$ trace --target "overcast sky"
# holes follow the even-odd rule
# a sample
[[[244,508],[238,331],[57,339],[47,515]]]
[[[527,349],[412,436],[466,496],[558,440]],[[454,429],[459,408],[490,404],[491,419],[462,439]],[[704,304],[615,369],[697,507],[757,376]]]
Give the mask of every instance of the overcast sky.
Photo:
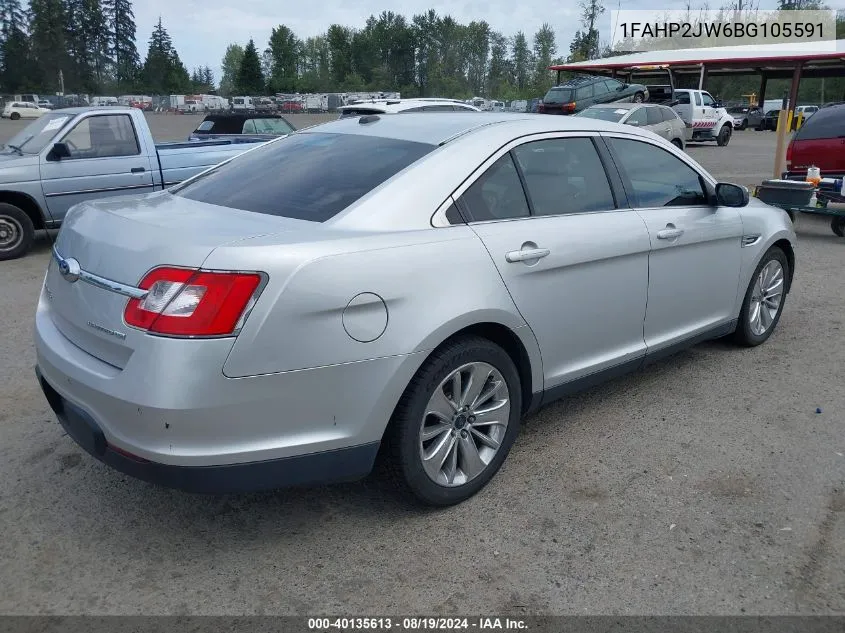
[[[530,39],[543,22],[549,22],[556,31],[559,55],[566,52],[575,31],[580,28],[578,1],[557,2],[546,0],[475,0],[447,2],[433,2],[429,0],[315,0],[134,0],[134,6],[137,28],[137,47],[142,60],[146,57],[150,32],[160,15],[185,66],[190,70],[197,66],[208,65],[214,70],[216,79],[220,79],[220,62],[228,44],[234,42],[244,44],[253,37],[260,53],[266,48],[271,28],[284,23],[301,38],[322,34],[333,22],[360,29],[369,16],[388,9],[410,18],[433,7],[439,15],[449,14],[461,23],[484,19],[495,29],[509,36],[522,29]],[[635,3],[618,0],[605,0],[606,9],[600,29],[603,41],[610,38],[610,11],[618,8],[627,9],[683,9],[687,0],[639,0]],[[776,0],[760,0],[760,9],[776,7]],[[845,9],[845,0],[828,0],[828,6]],[[721,4],[720,0],[712,0],[708,3],[715,10]],[[693,1],[693,6],[705,3]]]

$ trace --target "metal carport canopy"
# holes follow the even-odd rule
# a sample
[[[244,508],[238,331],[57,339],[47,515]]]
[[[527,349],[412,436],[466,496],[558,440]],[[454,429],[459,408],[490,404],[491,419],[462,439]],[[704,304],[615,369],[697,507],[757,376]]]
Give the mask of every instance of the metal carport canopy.
[[[799,47],[792,43],[761,45],[665,50],[629,54],[600,59],[549,66],[550,70],[606,74],[622,71],[636,70],[640,67],[649,66],[667,67],[680,74],[698,74],[703,65],[709,74],[764,74],[771,77],[776,75],[791,76],[791,70],[800,63],[804,77],[819,76],[836,77],[845,75],[845,39],[833,42],[808,42]]]
[[[644,76],[665,74],[668,69],[672,76],[698,74],[699,88],[703,89],[706,76],[761,74],[761,84],[758,98],[761,108],[764,102],[767,79],[792,78],[787,111],[780,114],[783,121],[790,121],[796,104],[801,76],[808,78],[845,76],[845,39],[832,42],[807,42],[798,46],[794,43],[666,50],[636,53],[600,59],[550,66],[549,69],[558,71],[558,81],[562,71],[578,72],[614,76],[618,73],[636,72]],[[785,167],[785,153],[787,125],[779,123],[773,175],[778,178]]]

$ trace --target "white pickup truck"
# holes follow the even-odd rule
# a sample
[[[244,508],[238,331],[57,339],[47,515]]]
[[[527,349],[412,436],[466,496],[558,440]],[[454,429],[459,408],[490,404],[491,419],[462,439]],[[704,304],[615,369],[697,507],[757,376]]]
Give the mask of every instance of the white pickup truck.
[[[707,91],[688,89],[675,89],[672,106],[685,123],[687,128],[687,141],[697,142],[706,141],[714,141],[720,146],[725,146],[729,143],[733,129],[733,116],[714,99]]]
[[[117,195],[150,193],[171,186],[267,141],[249,137],[156,144],[142,111],[134,107],[98,107],[61,109],[44,114],[9,140],[0,150],[0,260],[14,259],[25,254],[33,243],[35,230],[58,228],[70,207],[85,200]]]

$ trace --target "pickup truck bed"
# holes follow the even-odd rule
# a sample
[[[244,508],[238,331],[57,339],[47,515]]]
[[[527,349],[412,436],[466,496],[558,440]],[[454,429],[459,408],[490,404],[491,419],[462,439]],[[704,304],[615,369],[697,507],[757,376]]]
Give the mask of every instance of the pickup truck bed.
[[[161,143],[157,143],[155,147],[158,157],[161,181],[162,187],[167,187],[180,182],[208,168],[264,143],[270,139],[240,138],[229,138],[204,141],[185,141]]]

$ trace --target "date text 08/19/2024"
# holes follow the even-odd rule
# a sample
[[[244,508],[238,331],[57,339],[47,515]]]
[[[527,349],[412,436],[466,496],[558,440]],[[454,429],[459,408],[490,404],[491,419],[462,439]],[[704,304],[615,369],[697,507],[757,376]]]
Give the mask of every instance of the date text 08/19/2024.
[[[401,618],[381,617],[321,617],[323,618],[308,618],[308,630],[329,632],[342,631],[354,632],[361,631],[386,630],[408,631],[427,630],[522,630],[527,628],[526,621],[517,618],[499,617],[457,617],[453,618],[443,617],[405,617]]]

